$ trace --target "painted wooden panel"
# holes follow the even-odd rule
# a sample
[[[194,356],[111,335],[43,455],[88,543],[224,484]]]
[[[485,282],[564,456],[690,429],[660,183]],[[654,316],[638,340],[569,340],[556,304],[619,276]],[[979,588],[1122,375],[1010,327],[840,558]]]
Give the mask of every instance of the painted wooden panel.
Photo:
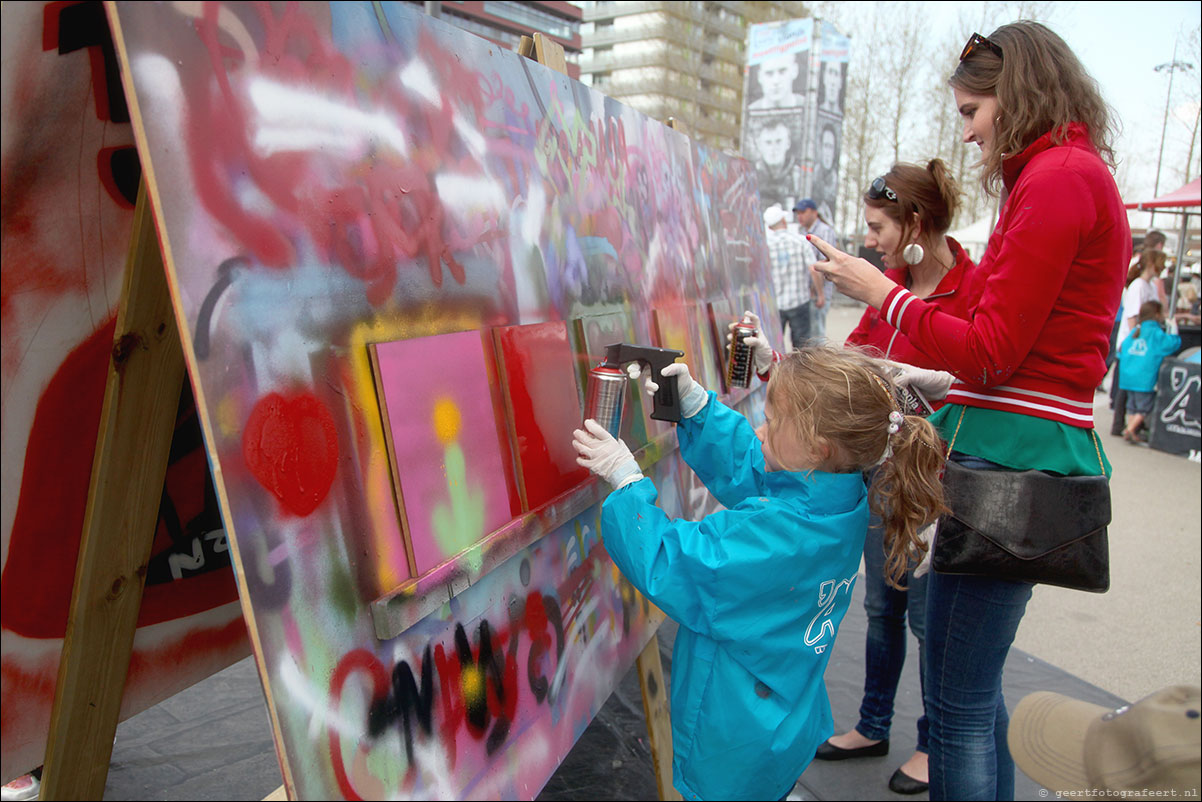
[[[2,192],[0,309],[3,383],[0,553],[3,565],[0,608],[3,648],[0,660],[2,723],[0,781],[6,782],[42,764],[73,584],[118,305],[124,276],[140,170],[119,73],[102,55],[111,45],[102,5],[94,3],[4,3],[0,64],[3,74]],[[120,714],[127,719],[250,653],[229,554],[191,392],[181,402]]]
[[[522,414],[547,446],[548,483],[521,472],[527,490],[545,494],[572,472],[551,451],[571,444],[557,427],[579,424],[578,355],[565,336],[575,320],[621,312],[630,342],[655,343],[653,309],[694,307],[690,349],[701,345],[696,307],[710,297],[735,297],[768,285],[767,257],[752,165],[701,145],[580,84],[399,3],[201,4],[118,2],[110,5],[143,158],[150,167],[173,298],[184,325],[184,347],[230,536],[285,781],[293,798],[533,798],[647,642],[659,620],[610,563],[598,538],[595,482],[580,483],[583,511],[556,500],[525,514],[423,577],[411,577],[369,346],[468,331],[490,341],[494,330],[558,329],[551,361],[512,364],[508,352],[485,358],[490,426],[519,435]],[[255,422],[294,409],[300,399],[325,448],[296,455],[305,471],[323,481],[298,493],[279,483],[246,446]],[[405,626],[380,634],[377,601],[395,598]],[[667,478],[682,475],[672,437],[653,452]],[[660,500],[670,515],[686,516],[687,496],[667,487]],[[434,354],[430,362],[451,381],[464,381],[460,364]],[[530,405],[497,403],[502,387],[526,389]],[[559,399],[553,414],[534,407],[535,396]],[[535,533],[516,546],[508,532]]]
[[[577,374],[582,390],[587,387],[587,377],[589,370],[604,361],[606,347],[613,344],[633,342],[635,338],[627,314],[622,311],[579,318],[574,322],[577,359]],[[650,418],[650,403],[644,404],[640,385],[632,383],[627,386],[621,432],[621,438],[632,450],[640,448],[648,442],[648,430],[658,435],[669,428],[670,424]]]
[[[575,379],[575,360],[565,324],[558,322],[501,328],[494,329],[502,385],[507,405],[523,511],[532,510],[584,481],[590,474],[576,463],[578,455],[571,443],[573,430],[579,427],[582,415],[581,394]]]
[[[463,551],[510,520],[519,510],[511,509],[503,464],[508,454],[497,429],[480,332],[468,331],[373,345],[397,493],[408,548],[412,550],[415,577]]]
[[[724,298],[710,301],[707,305],[708,316],[708,332],[714,351],[722,357],[719,363],[719,370],[722,392],[726,393],[731,389],[727,380],[726,361],[728,357],[727,344],[728,328],[729,324],[738,320],[742,316],[734,314],[732,302]]]

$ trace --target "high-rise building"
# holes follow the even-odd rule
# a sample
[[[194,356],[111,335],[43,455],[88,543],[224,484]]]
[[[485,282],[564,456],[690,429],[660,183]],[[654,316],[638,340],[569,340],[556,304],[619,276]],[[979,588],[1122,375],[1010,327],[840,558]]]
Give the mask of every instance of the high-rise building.
[[[690,137],[730,152],[738,152],[740,140],[740,119],[743,103],[746,28],[748,24],[809,16],[803,2],[721,2],[710,0],[686,0],[659,2],[582,2],[584,24],[581,28],[583,50],[580,57],[581,81],[660,121],[675,118]]]
[[[445,0],[415,3],[424,6],[427,12],[455,26],[485,38],[507,49],[516,50],[521,36],[541,32],[564,47],[569,76],[580,77],[580,69],[577,63],[581,50],[580,28],[582,16],[579,4],[554,0],[546,2],[516,2],[508,0]]]

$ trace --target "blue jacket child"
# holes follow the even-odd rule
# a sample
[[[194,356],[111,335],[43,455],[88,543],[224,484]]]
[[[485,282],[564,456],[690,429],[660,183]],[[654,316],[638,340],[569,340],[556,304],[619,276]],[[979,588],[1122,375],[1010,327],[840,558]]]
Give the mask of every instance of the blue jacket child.
[[[1164,358],[1176,352],[1181,346],[1181,337],[1176,334],[1168,334],[1159,320],[1145,318],[1128,335],[1119,348],[1119,386],[1124,391],[1155,392],[1160,366]]]
[[[880,376],[863,372],[858,403],[879,426],[879,437],[870,444],[871,457],[848,453],[836,430],[826,437],[802,439],[793,418],[806,405],[782,399],[786,389],[770,382],[766,414],[770,421],[759,431],[692,380],[680,362],[663,372],[677,377],[683,418],[677,429],[682,458],[726,508],[695,522],[670,518],[656,506],[657,488],[641,474],[627,447],[591,420],[575,435],[581,463],[616,486],[602,506],[601,534],[610,557],[630,582],[678,624],[670,676],[674,784],[686,799],[783,799],[834,728],[823,675],[858,572],[869,515],[868,492],[861,469],[879,460],[903,419]],[[852,365],[873,364],[867,357],[832,349],[812,349]],[[848,381],[829,399],[831,408],[848,407]],[[774,373],[797,374],[800,363],[796,351]],[[824,465],[807,464],[806,455],[816,455]]]

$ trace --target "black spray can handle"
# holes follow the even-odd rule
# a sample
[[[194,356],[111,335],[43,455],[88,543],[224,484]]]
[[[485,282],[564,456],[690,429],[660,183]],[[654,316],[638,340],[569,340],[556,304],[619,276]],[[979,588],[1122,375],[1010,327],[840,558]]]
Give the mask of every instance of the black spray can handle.
[[[679,422],[681,418],[680,406],[675,377],[665,378],[662,373],[663,369],[684,355],[683,351],[624,343],[608,345],[606,353],[605,367],[622,368],[631,362],[637,362],[651,371],[651,378],[660,388],[653,394],[653,407],[650,418],[671,422]]]

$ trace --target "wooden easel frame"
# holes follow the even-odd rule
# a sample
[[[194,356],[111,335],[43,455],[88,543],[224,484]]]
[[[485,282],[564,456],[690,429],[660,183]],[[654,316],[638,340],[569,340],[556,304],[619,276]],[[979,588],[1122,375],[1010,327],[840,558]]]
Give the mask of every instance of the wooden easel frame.
[[[74,584],[52,708],[40,793],[40,799],[87,800],[103,797],[154,536],[159,502],[186,368],[145,179],[139,189],[100,422]],[[664,800],[682,799],[672,784],[672,746],[668,694],[659,653],[658,637],[655,633],[636,660],[659,796]],[[567,63],[563,47],[541,33],[521,37],[517,52],[565,75]],[[266,799],[286,799],[283,784]]]
[[[51,713],[40,799],[101,799],[104,791],[152,545],[185,366],[145,180],[139,190],[106,385],[72,595]]]

